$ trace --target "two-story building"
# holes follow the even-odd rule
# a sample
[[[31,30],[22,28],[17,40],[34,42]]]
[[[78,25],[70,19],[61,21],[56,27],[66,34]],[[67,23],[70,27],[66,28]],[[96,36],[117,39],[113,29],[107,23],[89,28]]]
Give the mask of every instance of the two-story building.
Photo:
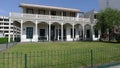
[[[94,32],[94,28],[93,28],[95,24],[95,21],[91,22],[90,18],[88,18],[80,17],[81,11],[77,9],[66,8],[60,7],[46,6],[42,5],[28,4],[22,3],[18,6],[21,8],[22,8],[22,13],[17,13],[11,12],[10,14],[9,21],[14,23],[14,25],[20,25],[17,27],[21,28],[20,31],[21,42],[29,42],[48,41],[70,41],[87,40],[95,40],[99,39],[98,31],[96,32]],[[9,34],[9,42],[11,36]],[[13,35],[13,39],[14,41],[14,37]]]

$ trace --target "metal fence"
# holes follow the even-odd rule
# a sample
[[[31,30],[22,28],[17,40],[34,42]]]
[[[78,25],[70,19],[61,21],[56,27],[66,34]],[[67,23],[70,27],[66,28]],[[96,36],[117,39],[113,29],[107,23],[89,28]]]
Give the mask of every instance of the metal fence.
[[[120,62],[120,48],[111,48],[105,49],[101,48],[98,48],[94,49],[79,49],[63,50],[55,50],[41,51],[25,53],[2,53],[0,59],[0,68],[89,68],[97,66],[104,64],[105,64]]]

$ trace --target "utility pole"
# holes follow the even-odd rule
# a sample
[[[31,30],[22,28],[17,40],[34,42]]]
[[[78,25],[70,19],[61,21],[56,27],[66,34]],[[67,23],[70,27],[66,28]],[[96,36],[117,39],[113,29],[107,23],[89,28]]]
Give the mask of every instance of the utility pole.
[[[109,0],[106,0],[106,7],[109,8]]]

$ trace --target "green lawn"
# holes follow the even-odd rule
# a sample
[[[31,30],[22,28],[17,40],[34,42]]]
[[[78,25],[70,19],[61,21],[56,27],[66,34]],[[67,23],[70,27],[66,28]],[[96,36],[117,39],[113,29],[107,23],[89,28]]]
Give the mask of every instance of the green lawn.
[[[18,44],[14,47],[7,50],[4,52],[28,52],[39,51],[54,50],[64,50],[77,49],[81,49],[85,48],[86,49],[101,48],[120,48],[120,44],[107,43],[97,42],[43,42],[45,43],[39,42],[41,43],[22,43]]]
[[[99,42],[40,42],[38,43],[20,43],[15,46],[4,51],[5,55],[2,54],[2,52],[0,53],[1,57],[0,66],[1,66],[0,68],[24,68],[25,63],[25,54],[27,54],[27,67],[30,68],[80,68],[82,66],[90,66],[91,64],[91,58],[92,60],[94,65],[98,65],[103,64],[110,62],[115,62],[120,61],[120,44],[107,43]],[[91,49],[93,50],[91,54]],[[91,55],[92,53],[92,57]]]

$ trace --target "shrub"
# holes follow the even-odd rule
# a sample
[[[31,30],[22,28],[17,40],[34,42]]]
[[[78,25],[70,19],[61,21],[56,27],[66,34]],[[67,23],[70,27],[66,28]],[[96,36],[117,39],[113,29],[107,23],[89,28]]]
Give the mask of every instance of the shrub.
[[[0,44],[6,43],[8,39],[6,38],[0,38]]]
[[[119,42],[120,44],[120,35],[117,35],[116,38],[117,42]]]

